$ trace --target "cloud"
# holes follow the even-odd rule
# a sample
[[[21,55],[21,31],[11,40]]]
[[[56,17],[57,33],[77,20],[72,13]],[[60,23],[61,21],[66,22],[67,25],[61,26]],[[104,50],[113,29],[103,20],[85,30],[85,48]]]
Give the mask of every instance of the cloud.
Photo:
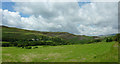
[[[3,12],[3,25],[13,26],[17,27],[31,30],[48,31],[54,31],[67,32],[75,34],[88,35],[102,35],[114,33],[117,33],[118,19],[117,3],[92,3],[84,4],[83,6],[79,7],[79,4],[75,2],[41,2],[38,3],[34,2],[26,2],[22,3],[18,2],[16,4],[15,2],[14,10],[17,12],[11,12],[7,10],[2,10]],[[29,17],[21,17],[20,13],[27,14],[31,16]]]
[[[20,17],[19,12],[11,12],[7,10],[1,10],[3,15],[2,17],[3,23],[2,21],[3,25],[5,24],[9,26],[14,25],[19,25],[21,22],[20,23],[21,19],[20,20],[21,16]]]
[[[2,25],[2,15],[0,15],[0,25]],[[2,14],[2,9],[0,9],[0,14]]]
[[[13,2],[48,2],[46,1],[53,2],[79,2],[77,1],[82,2],[119,2],[120,0],[5,0],[5,3],[7,1],[8,2],[12,1]]]
[[[83,34],[90,35],[102,35],[111,34],[111,32],[114,33],[118,32],[116,31],[118,30],[111,28],[113,27],[107,27],[109,26],[105,27],[100,28],[102,27],[94,27],[94,28],[90,26],[81,25],[78,27],[77,28],[81,34],[82,36]]]

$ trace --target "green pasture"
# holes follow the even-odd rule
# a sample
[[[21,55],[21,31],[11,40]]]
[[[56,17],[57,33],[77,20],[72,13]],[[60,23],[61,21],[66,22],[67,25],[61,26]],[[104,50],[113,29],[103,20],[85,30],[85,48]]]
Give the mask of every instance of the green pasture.
[[[116,42],[98,42],[100,43],[85,44],[69,45],[53,46],[38,46],[38,48],[34,49],[28,49],[16,47],[2,47],[2,61],[5,62],[117,62],[118,60],[118,43]]]

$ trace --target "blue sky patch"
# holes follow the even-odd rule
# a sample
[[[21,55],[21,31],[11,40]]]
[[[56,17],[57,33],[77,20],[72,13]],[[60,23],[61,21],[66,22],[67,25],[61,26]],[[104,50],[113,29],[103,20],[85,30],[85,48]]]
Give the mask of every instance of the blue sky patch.
[[[78,2],[79,6],[82,7],[83,5],[91,3],[92,2]]]
[[[2,2],[2,8],[3,10],[7,9],[8,11],[15,12],[13,8],[13,6],[16,4],[13,2]]]
[[[15,7],[15,3],[13,2],[2,2],[2,9],[4,10],[8,9],[7,10],[12,12],[16,12],[13,7],[14,5]],[[19,12],[22,17],[29,17],[31,15],[22,14],[24,13]]]

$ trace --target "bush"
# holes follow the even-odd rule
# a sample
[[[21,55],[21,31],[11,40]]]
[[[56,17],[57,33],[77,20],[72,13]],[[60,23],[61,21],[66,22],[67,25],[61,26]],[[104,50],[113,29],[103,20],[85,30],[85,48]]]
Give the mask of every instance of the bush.
[[[32,47],[30,46],[28,46],[24,48],[28,49],[32,49]]]
[[[52,46],[57,46],[57,44],[52,44]]]
[[[39,47],[34,47],[37,48]]]
[[[120,44],[120,33],[118,34],[116,34],[113,38],[113,40],[119,42]]]
[[[100,39],[96,39],[95,42],[101,42],[101,40]]]
[[[96,58],[96,56],[92,57],[95,58]]]
[[[112,38],[108,38],[107,37],[106,42],[112,42],[113,41]]]
[[[2,46],[5,47],[9,47],[11,45],[8,43],[2,43]]]
[[[33,49],[38,48],[37,46],[35,47],[33,47]]]
[[[22,48],[25,48],[23,45]]]
[[[22,47],[22,45],[20,44],[18,44],[17,47]]]
[[[92,39],[91,41],[87,42],[89,43],[87,44],[94,43]]]

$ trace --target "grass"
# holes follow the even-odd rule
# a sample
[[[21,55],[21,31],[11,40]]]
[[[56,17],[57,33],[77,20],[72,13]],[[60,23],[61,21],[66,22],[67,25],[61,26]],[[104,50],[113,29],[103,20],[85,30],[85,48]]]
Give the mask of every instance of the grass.
[[[108,42],[110,43],[103,42],[99,42],[101,43],[85,44],[79,45],[81,44],[75,45],[70,45],[54,46],[38,46],[38,48],[34,49],[24,49],[16,47],[2,47],[2,61],[5,62],[117,62],[118,60],[118,43],[114,42]]]
[[[9,43],[11,42],[7,42],[3,41],[0,43]]]

